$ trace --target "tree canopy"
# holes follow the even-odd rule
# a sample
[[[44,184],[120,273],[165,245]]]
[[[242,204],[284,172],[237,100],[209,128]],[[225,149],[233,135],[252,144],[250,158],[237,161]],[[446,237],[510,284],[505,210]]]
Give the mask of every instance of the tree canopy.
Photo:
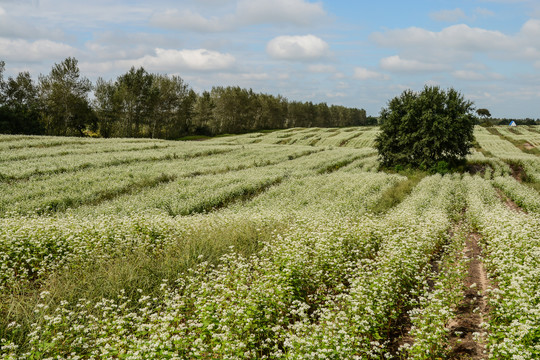
[[[376,140],[376,147],[382,167],[408,166],[427,169],[432,168],[443,161],[449,164],[456,164],[470,152],[474,139],[473,131],[475,122],[473,102],[467,100],[457,91],[453,89],[444,90],[436,86],[425,86],[421,92],[405,91],[400,95],[390,100],[387,107],[382,109],[380,115],[381,131]]]
[[[76,58],[68,58],[59,64],[55,64],[48,75],[40,75],[36,84],[28,72],[4,79],[5,62],[0,61],[0,133],[11,133],[83,136],[88,134],[106,137],[143,137],[175,139],[191,135],[213,135],[295,127],[334,127],[376,125],[376,119],[366,117],[366,110],[322,103],[290,101],[282,96],[259,93],[236,86],[216,86],[198,95],[180,76],[148,73],[144,68],[133,68],[112,80],[98,79],[95,84],[81,74]]]

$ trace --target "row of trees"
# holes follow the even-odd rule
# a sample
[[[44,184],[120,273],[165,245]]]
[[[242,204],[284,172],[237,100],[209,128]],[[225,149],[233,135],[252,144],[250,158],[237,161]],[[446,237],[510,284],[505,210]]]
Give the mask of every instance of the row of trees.
[[[0,61],[0,133],[44,134],[81,136],[90,133],[105,137],[145,137],[174,139],[189,135],[212,135],[294,127],[338,127],[376,124],[376,119],[366,117],[366,110],[320,103],[289,101],[285,97],[258,93],[238,87],[216,87],[197,95],[181,77],[149,73],[143,68],[133,68],[116,79],[107,81],[101,78],[94,84],[80,73],[76,58],[68,58],[59,64],[55,64],[48,75],[41,75],[35,83],[28,72],[19,73],[16,77],[3,78],[5,63]]]

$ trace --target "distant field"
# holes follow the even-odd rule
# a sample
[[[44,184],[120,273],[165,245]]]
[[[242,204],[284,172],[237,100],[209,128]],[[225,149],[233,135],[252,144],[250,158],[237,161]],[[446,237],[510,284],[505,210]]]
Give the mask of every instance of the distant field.
[[[296,359],[463,358],[486,353],[497,359],[534,359],[540,357],[540,126],[475,128],[477,144],[469,159],[469,173],[441,175],[417,173],[396,174],[378,171],[377,154],[373,147],[378,128],[299,128],[194,141],[170,141],[146,139],[99,139],[0,135],[0,359],[90,358],[161,359]]]

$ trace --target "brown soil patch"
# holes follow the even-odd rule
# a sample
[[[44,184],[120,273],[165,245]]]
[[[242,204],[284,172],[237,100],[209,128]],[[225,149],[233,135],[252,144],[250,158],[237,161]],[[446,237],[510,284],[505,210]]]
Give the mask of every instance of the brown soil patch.
[[[465,288],[464,298],[456,310],[456,318],[450,321],[447,326],[450,330],[450,343],[452,348],[449,359],[487,359],[487,353],[485,353],[485,346],[478,335],[484,334],[484,330],[479,325],[486,320],[487,308],[487,303],[485,297],[485,293],[488,288],[488,279],[484,266],[480,257],[481,251],[478,242],[480,235],[477,233],[471,233],[467,238],[466,242],[465,253],[471,259],[468,270],[468,275],[465,281]]]
[[[524,213],[525,211],[519,206],[510,198],[504,194],[502,190],[498,189],[496,189],[497,194],[501,200],[502,201],[504,202],[507,207],[513,211],[520,213]]]
[[[536,148],[535,146],[527,142],[526,141],[523,145],[524,148],[528,150],[531,150]]]
[[[512,176],[517,180],[520,182],[524,181],[527,177],[525,171],[521,165],[511,163],[509,165],[512,172]]]
[[[467,172],[468,172],[472,175],[479,174],[480,176],[484,176],[486,169],[489,165],[480,163],[476,163],[472,164],[468,164],[467,167]]]

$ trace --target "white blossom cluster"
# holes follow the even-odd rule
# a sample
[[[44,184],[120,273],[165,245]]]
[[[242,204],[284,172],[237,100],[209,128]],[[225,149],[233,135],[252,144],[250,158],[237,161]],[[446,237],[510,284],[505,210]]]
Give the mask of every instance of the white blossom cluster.
[[[540,193],[530,187],[519,182],[512,177],[506,176],[504,177],[498,177],[493,180],[493,185],[500,189],[518,205],[523,209],[529,212],[540,214]]]
[[[505,207],[497,197],[491,184],[477,177],[464,177],[467,188],[467,215],[472,224],[479,229],[483,237],[485,260],[493,286],[490,296],[489,331],[489,350],[492,358],[527,359],[536,359],[540,354],[540,291],[540,217],[536,214],[517,213]]]

